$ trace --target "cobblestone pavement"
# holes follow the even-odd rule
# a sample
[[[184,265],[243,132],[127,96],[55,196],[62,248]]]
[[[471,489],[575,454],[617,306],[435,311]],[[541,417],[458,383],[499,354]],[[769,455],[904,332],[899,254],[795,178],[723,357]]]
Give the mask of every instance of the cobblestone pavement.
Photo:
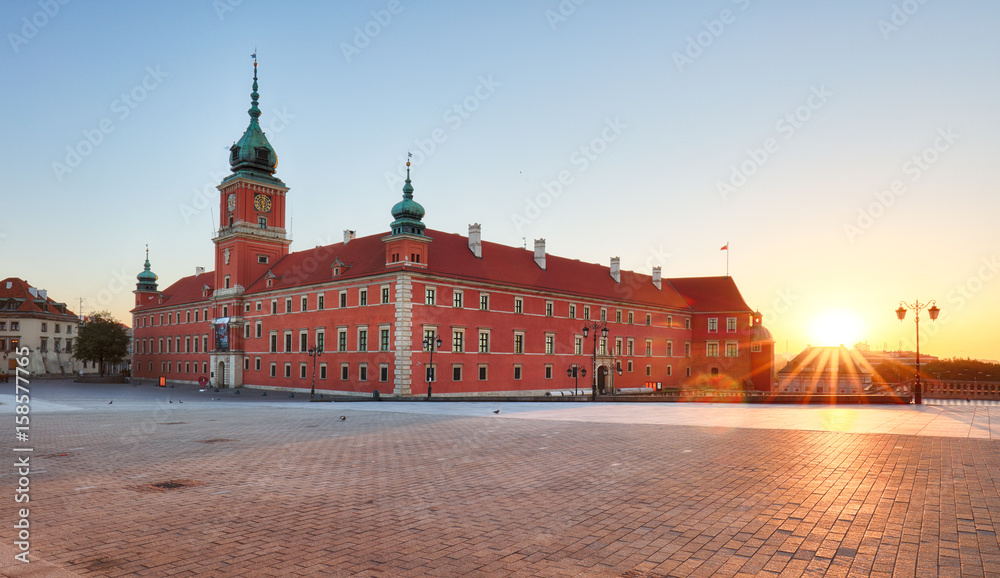
[[[0,468],[0,555],[0,573],[10,576],[316,576],[741,576],[776,575],[999,576],[1000,459],[996,440],[972,435],[977,412],[989,431],[992,407],[891,408],[884,419],[917,436],[884,432],[862,408],[834,408],[863,417],[836,417],[830,427],[766,429],[732,425],[735,407],[712,409],[689,404],[585,404],[309,403],[300,396],[200,392],[196,390],[40,383],[32,389],[30,503],[31,565],[13,561],[16,474],[11,396],[0,394],[0,423],[8,422],[8,467]],[[940,436],[906,429],[925,415],[970,425],[965,435],[944,427]],[[701,415],[702,425],[656,423],[657,412]],[[813,408],[781,407],[791,424]],[[865,432],[840,426],[866,422]],[[777,418],[761,412],[748,421]]]

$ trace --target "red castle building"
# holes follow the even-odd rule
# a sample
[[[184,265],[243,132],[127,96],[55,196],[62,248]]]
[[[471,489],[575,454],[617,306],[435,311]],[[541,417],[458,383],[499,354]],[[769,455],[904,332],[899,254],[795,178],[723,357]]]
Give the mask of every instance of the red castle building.
[[[160,292],[147,255],[144,271],[138,275],[133,313],[135,376],[194,383],[205,377],[218,387],[273,388],[331,393],[426,395],[432,383],[434,393],[467,395],[573,389],[574,382],[564,376],[574,364],[590,372],[579,384],[587,390],[593,382],[603,392],[635,387],[687,388],[703,386],[771,391],[773,384],[773,339],[743,299],[731,277],[662,278],[659,266],[648,275],[622,270],[616,256],[607,267],[546,254],[544,238],[535,241],[534,251],[482,241],[480,224],[470,225],[467,236],[425,229],[423,207],[415,201],[408,162],[402,200],[393,207],[389,232],[360,237],[345,230],[343,242],[292,253],[285,229],[285,199],[290,189],[274,175],[278,158],[259,125],[257,70],[255,61],[250,124],[229,155],[232,172],[219,186],[220,221],[215,243],[215,270],[182,278]]]

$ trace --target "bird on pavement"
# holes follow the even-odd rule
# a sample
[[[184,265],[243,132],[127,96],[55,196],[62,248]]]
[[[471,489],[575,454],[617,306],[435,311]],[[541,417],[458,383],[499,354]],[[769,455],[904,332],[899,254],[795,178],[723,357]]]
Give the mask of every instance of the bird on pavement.
[[[346,416],[340,416],[339,420],[344,421],[346,420]]]
[[[497,414],[501,411],[498,409],[493,411],[494,414]]]
[[[109,401],[109,405],[112,404],[113,404],[113,400],[111,401]]]
[[[168,400],[168,402],[172,404],[174,402],[172,400]]]
[[[183,401],[182,400],[178,400],[178,403],[183,403]]]

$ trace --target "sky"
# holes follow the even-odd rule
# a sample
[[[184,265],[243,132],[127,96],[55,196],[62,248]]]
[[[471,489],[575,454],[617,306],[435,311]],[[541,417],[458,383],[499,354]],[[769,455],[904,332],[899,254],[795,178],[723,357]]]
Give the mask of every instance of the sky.
[[[362,236],[387,232],[391,206],[400,199],[406,153],[413,152],[413,182],[428,228],[466,234],[470,223],[482,223],[483,240],[526,247],[545,237],[549,254],[605,264],[618,255],[624,268],[646,273],[660,265],[666,278],[731,274],[749,305],[763,312],[779,353],[866,340],[873,349],[912,349],[916,328],[911,311],[902,323],[893,312],[900,304],[935,301],[942,310],[937,322],[921,315],[921,352],[940,356],[1000,359],[1000,194],[999,44],[994,37],[1000,3],[980,1],[876,0],[825,2],[715,0],[702,2],[562,0],[474,3],[385,0],[334,3],[249,0],[87,3],[74,0],[11,0],[0,3],[0,72],[0,151],[4,162],[0,234],[3,276],[19,276],[76,311],[108,310],[127,323],[146,245],[161,288],[214,262],[212,236],[219,204],[216,186],[229,172],[228,149],[247,128],[254,52],[258,55],[261,123],[280,160],[276,175],[288,185],[292,251],[340,241],[345,228]]]

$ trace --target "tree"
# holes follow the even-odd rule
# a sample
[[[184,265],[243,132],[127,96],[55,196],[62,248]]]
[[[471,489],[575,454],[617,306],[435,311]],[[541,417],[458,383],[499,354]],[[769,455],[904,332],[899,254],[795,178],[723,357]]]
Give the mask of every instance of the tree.
[[[129,338],[127,329],[107,311],[102,311],[91,315],[81,326],[78,332],[74,350],[74,354],[77,359],[97,363],[100,368],[100,375],[104,376],[106,363],[116,363],[125,358],[128,352]]]

